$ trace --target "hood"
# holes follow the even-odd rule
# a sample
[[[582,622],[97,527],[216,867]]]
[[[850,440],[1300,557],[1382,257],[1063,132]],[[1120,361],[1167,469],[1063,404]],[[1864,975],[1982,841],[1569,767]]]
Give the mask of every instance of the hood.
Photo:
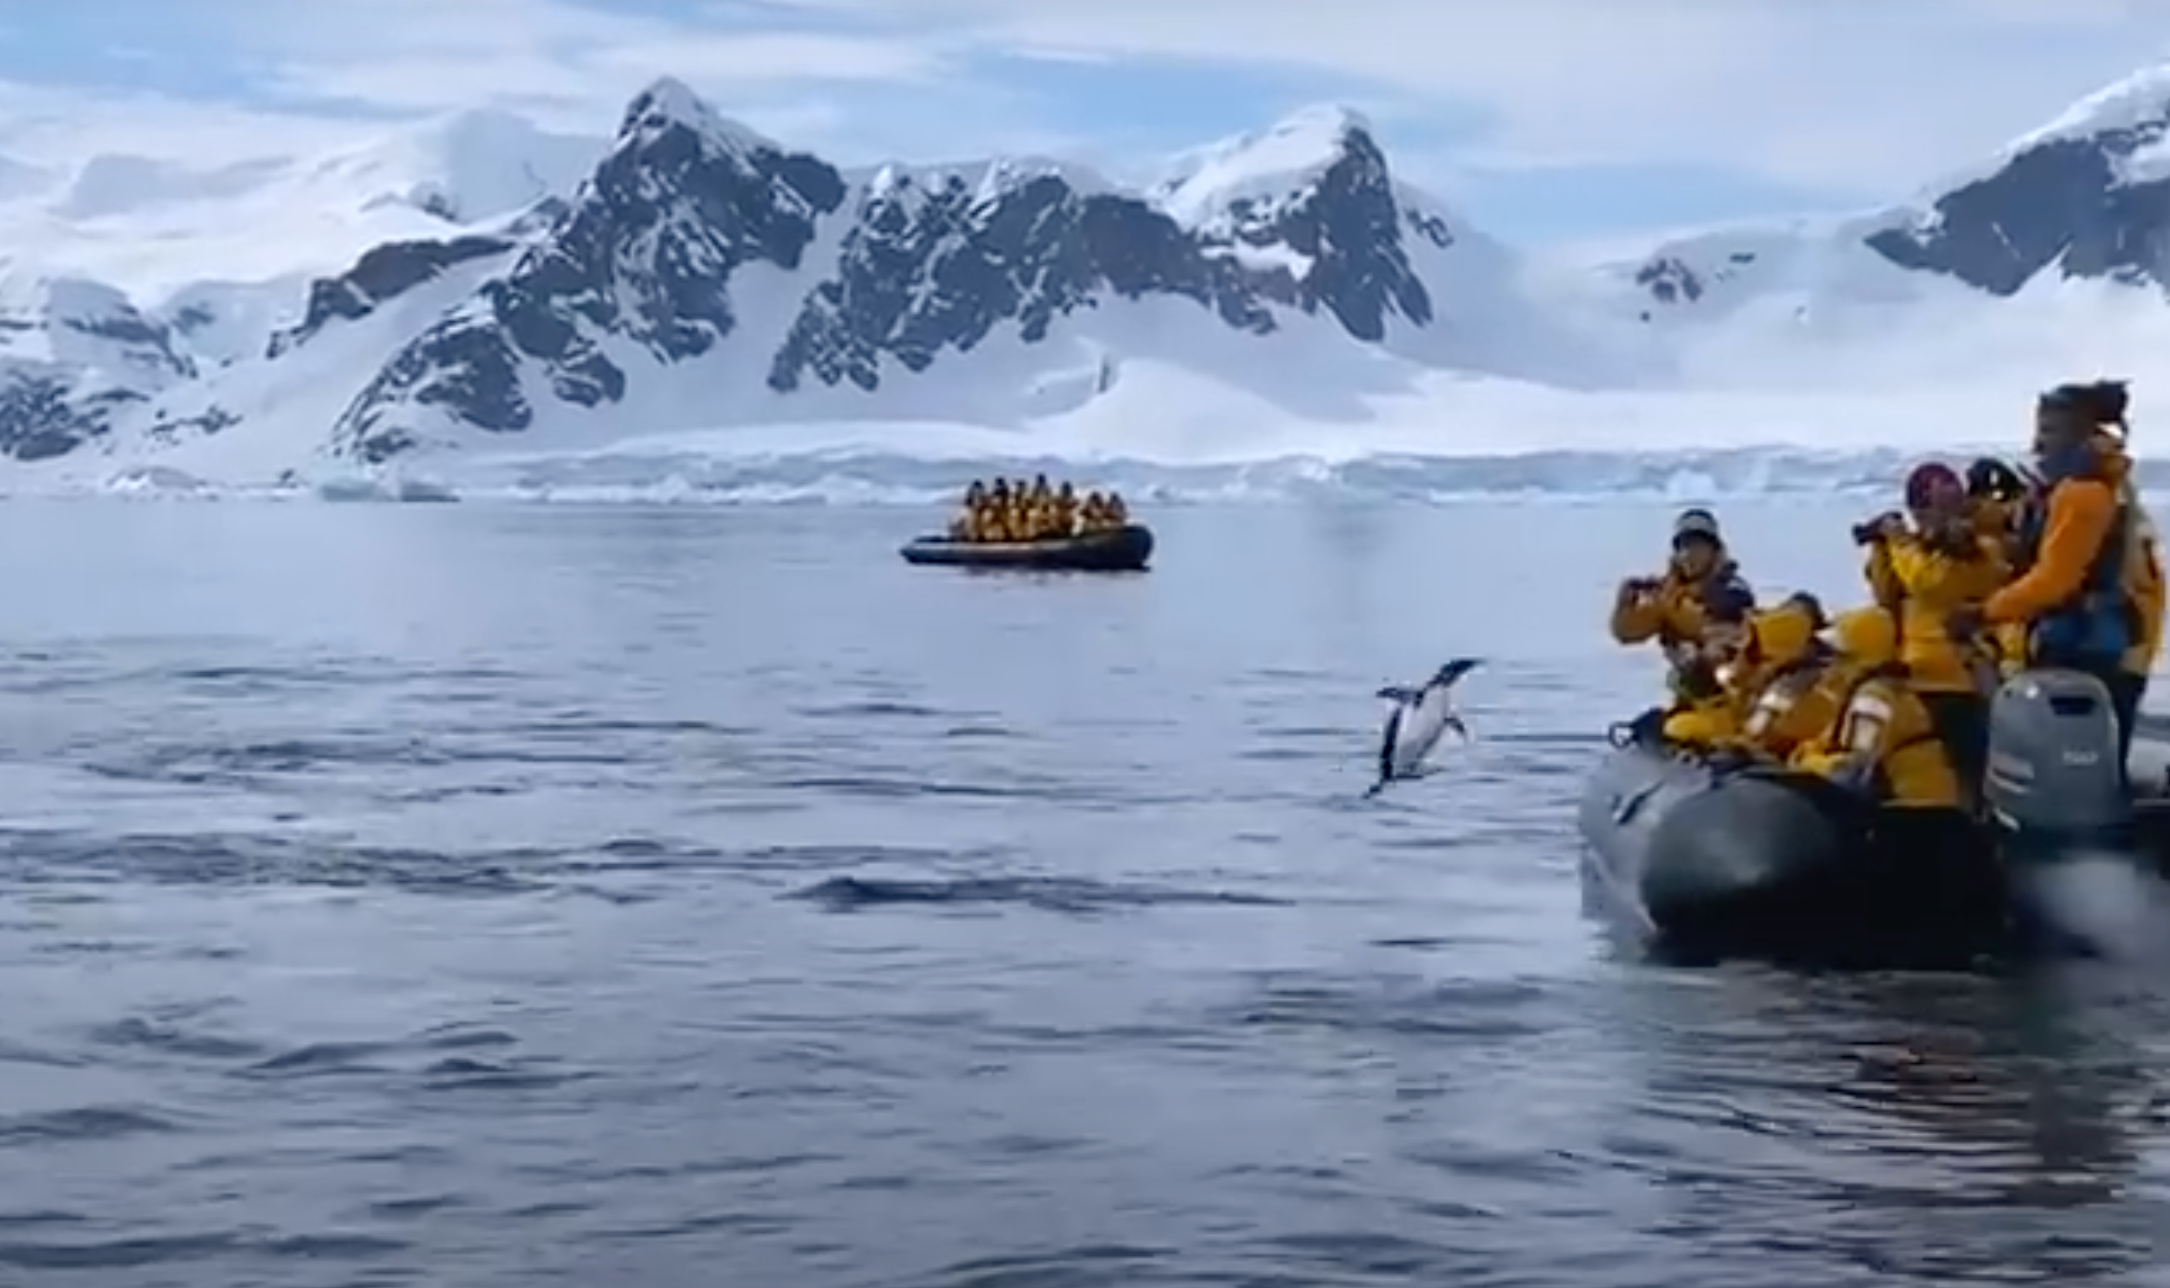
[[[1840,615],[1831,626],[1833,644],[1841,655],[1852,661],[1871,666],[1885,665],[1895,660],[1899,641],[1897,625],[1891,613],[1881,608],[1870,607],[1853,610]]]
[[[1785,666],[1807,657],[1816,645],[1816,632],[1822,624],[1813,603],[1790,599],[1778,607],[1755,614],[1751,619],[1749,648],[1752,660],[1766,666]]]

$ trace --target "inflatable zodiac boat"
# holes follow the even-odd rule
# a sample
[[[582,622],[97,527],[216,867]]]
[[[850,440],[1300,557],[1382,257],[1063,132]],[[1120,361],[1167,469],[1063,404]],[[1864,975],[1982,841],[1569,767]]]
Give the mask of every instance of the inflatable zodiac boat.
[[[899,554],[910,564],[1043,571],[1130,572],[1145,571],[1154,548],[1153,534],[1144,525],[1132,525],[1073,536],[1025,542],[970,542],[943,536],[924,536],[905,544]]]
[[[1585,787],[1577,820],[1585,841],[1585,904],[1650,942],[1692,949],[1845,957],[1852,949],[1880,957],[1895,943],[1934,953],[1971,944],[1988,949],[2059,934],[2053,908],[2031,894],[2044,871],[2079,854],[2122,853],[2159,872],[2170,871],[2170,723],[2143,717],[2130,759],[2130,790],[2116,763],[2116,726],[2107,691],[2093,678],[2067,671],[2030,671],[2006,681],[1992,702],[1986,826],[1949,813],[1872,808],[1823,780],[1754,765],[1714,765],[1669,749],[1643,727],[1622,730]]]

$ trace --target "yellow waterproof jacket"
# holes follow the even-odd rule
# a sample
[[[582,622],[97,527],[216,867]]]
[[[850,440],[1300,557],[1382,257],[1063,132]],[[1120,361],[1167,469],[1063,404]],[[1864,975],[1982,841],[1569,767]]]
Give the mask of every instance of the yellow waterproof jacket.
[[[1819,625],[1812,608],[1794,600],[1753,616],[1737,658],[1719,671],[1718,692],[1707,697],[1682,702],[1666,720],[1662,734],[1673,743],[1704,749],[1726,747],[1753,751],[1766,740],[1786,740],[1796,719],[1788,719],[1790,709],[1813,680],[1813,673],[1803,675],[1817,650],[1816,631]]]
[[[1822,623],[1809,607],[1795,601],[1756,615],[1743,658],[1751,667],[1740,682],[1744,709],[1735,745],[1758,756],[1783,761],[1797,745],[1821,732],[1828,725],[1836,697],[1823,682],[1832,658],[1816,634]]]
[[[1628,646],[1656,639],[1666,648],[1703,642],[1714,606],[1745,613],[1754,598],[1734,563],[1722,556],[1710,574],[1698,579],[1689,579],[1670,568],[1653,594],[1623,595],[1616,599],[1609,628],[1616,641]]]
[[[1867,782],[1880,805],[1916,809],[1963,809],[1961,784],[1928,711],[1911,686],[1897,655],[1900,639],[1894,615],[1879,607],[1844,613],[1831,628],[1840,660],[1831,673],[1839,690],[1835,716],[1826,730],[1796,749],[1788,763],[1796,770],[1841,783]]]
[[[1728,744],[1738,736],[1741,726],[1741,714],[1736,695],[1721,692],[1706,697],[1680,699],[1666,716],[1661,728],[1662,737],[1667,743],[1686,748],[1709,750]]]
[[[1896,660],[1907,667],[1914,689],[1925,692],[1970,692],[1979,689],[1974,667],[1987,657],[1976,643],[1952,639],[1945,623],[1954,611],[1964,606],[1979,606],[2011,579],[2012,569],[2002,542],[1977,536],[1967,549],[1946,549],[1913,535],[1903,535],[1873,545],[1864,572],[1872,594],[1879,604],[1896,612],[1899,634]]]

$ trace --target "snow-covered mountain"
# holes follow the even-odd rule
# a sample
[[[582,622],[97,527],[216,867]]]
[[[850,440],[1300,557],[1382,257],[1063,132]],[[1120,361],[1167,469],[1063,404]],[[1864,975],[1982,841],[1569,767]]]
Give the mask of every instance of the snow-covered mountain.
[[[649,429],[879,413],[1003,423],[1068,411],[1109,391],[1129,360],[1176,347],[1188,362],[1233,373],[1256,354],[1239,341],[1296,331],[1437,366],[1537,375],[1573,361],[1565,337],[1548,353],[1542,309],[1517,293],[1514,257],[1435,202],[1397,183],[1366,122],[1345,110],[1310,111],[1198,155],[1153,193],[1125,192],[1077,166],[1034,158],[849,172],[717,117],[680,83],[664,81],[634,100],[610,151],[552,228],[389,361],[338,420],[334,446],[370,460],[472,436],[577,426],[596,417]]]
[[[1939,178],[1905,201],[1848,217],[1721,229],[1668,241],[1640,257],[1599,267],[1597,288],[1611,319],[1663,334],[1677,375],[1690,384],[1830,379],[1825,360],[1838,350],[1868,367],[1910,365],[1941,379],[1963,370],[1992,370],[2009,360],[2043,372],[2144,358],[2159,351],[2170,309],[2170,68],[2154,68],[2110,86],[1990,156]]]
[[[1174,159],[1154,185],[1128,190],[1074,164],[1032,157],[849,170],[719,117],[680,82],[662,79],[634,99],[611,138],[552,136],[504,113],[474,112],[318,157],[272,157],[191,169],[145,158],[96,156],[70,172],[0,160],[0,232],[26,251],[0,271],[0,455],[26,461],[250,440],[259,459],[383,461],[431,450],[597,444],[638,434],[722,426],[915,420],[1022,429],[1096,415],[1109,424],[1153,417],[1148,390],[1183,381],[1222,399],[1228,414],[1350,421],[1476,377],[1586,390],[1832,381],[1835,371],[1981,363],[1997,343],[2042,365],[2072,358],[2038,343],[2076,317],[2170,337],[2170,171],[2170,72],[2127,81],[1906,203],[1844,219],[1714,231],[1591,268],[1536,264],[1396,176],[1373,128],[1356,112],[1322,107]]]

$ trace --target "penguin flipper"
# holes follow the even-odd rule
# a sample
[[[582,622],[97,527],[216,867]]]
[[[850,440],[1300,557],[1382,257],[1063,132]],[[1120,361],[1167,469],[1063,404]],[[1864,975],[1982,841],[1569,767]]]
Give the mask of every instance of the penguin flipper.
[[[1380,688],[1376,694],[1378,698],[1399,704],[1415,703],[1421,699],[1421,690],[1407,686],[1391,685]]]
[[[1461,657],[1450,660],[1441,667],[1434,678],[1434,683],[1443,686],[1451,686],[1463,676],[1481,664],[1481,659],[1469,657]]]

